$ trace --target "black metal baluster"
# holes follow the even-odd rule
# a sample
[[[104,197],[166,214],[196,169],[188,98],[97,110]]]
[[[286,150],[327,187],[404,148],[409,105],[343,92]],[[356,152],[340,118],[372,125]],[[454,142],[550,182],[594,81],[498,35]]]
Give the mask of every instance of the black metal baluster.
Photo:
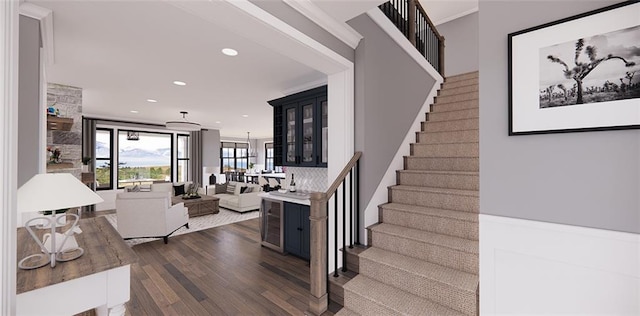
[[[342,262],[343,264],[342,271],[345,272],[347,271],[346,262],[346,177],[342,182],[342,194],[343,192],[342,206],[343,210],[342,215],[342,237],[343,245],[342,250],[343,248],[342,255]]]
[[[359,228],[360,222],[359,201],[359,159],[356,163],[356,174],[355,193],[356,195],[355,200],[356,208],[355,206],[356,216],[356,245],[360,245],[360,232]]]
[[[336,189],[334,196],[334,212],[335,216],[334,217],[334,277],[339,277],[337,265],[338,263],[338,192]]]
[[[350,177],[350,182],[349,180],[350,186],[350,213],[349,211],[350,217],[350,244],[349,248],[353,249],[354,237],[354,225],[353,221],[354,203],[353,190],[354,186],[353,179],[353,171],[354,169],[352,168],[349,173]]]

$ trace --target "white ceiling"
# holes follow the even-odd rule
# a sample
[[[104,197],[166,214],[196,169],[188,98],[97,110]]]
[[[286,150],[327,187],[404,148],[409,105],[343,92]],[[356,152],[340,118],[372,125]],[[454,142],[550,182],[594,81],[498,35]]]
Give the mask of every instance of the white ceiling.
[[[265,101],[282,96],[296,87],[327,80],[324,74],[247,39],[165,1],[61,1],[41,0],[29,2],[52,10],[54,19],[55,63],[47,67],[47,78],[49,82],[74,86],[83,88],[83,114],[89,116],[162,124],[166,121],[180,118],[180,111],[189,111],[188,119],[201,123],[203,127],[218,129],[226,137],[245,137],[248,130],[253,138],[272,137],[272,109]],[[379,4],[382,0],[313,0],[314,4],[339,21],[346,21]],[[421,0],[433,22],[446,20],[477,8],[477,1],[458,0],[441,1]],[[237,57],[229,57],[222,54],[220,49],[230,47],[240,51]],[[175,80],[185,81],[187,86],[177,86],[171,83]],[[158,103],[148,103],[146,99],[156,99]]]
[[[272,137],[272,108],[265,101],[285,95],[282,93],[305,83],[325,80],[325,75],[241,37],[162,1],[28,1],[37,5],[51,9],[54,13],[55,64],[47,68],[48,81],[83,88],[83,115],[162,124],[166,121],[180,118],[179,111],[185,110],[189,112],[187,119],[201,123],[204,127],[220,129],[223,136],[245,137],[248,130],[253,138]],[[240,51],[237,57],[229,57],[222,54],[221,48],[230,47]],[[185,81],[187,86],[177,86],[171,83],[175,80]],[[158,103],[148,103],[146,99],[157,99]]]

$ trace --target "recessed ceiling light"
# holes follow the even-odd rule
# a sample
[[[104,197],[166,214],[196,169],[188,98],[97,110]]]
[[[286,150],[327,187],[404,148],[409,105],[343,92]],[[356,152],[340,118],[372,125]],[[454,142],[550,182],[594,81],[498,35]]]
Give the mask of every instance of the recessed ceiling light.
[[[185,86],[186,84],[185,82],[179,81],[173,81],[173,84],[181,86]]]
[[[241,116],[245,118],[249,117],[249,115],[245,114]]]
[[[140,112],[136,110],[132,110],[129,112],[134,113],[138,113]]]
[[[219,124],[221,123],[221,121],[217,121],[214,123]]]
[[[224,48],[223,50],[222,48],[222,53],[228,56],[237,56],[238,54],[238,52],[234,49],[228,48]]]
[[[157,103],[158,101],[154,99],[147,99],[147,102],[153,103]]]

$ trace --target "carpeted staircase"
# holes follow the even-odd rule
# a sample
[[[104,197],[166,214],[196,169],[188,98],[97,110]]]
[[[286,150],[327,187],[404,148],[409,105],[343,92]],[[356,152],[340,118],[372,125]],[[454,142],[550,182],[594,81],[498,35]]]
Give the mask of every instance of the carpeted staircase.
[[[379,206],[380,218],[379,223],[368,228],[370,248],[359,254],[359,274],[344,285],[344,307],[337,315],[385,315],[396,314],[419,315],[478,315],[478,213],[479,209],[478,112],[478,72],[450,77],[446,79],[422,126],[422,131],[417,133],[417,143],[411,145],[411,156],[405,157],[404,170],[397,171],[397,185],[389,187],[389,203]]]

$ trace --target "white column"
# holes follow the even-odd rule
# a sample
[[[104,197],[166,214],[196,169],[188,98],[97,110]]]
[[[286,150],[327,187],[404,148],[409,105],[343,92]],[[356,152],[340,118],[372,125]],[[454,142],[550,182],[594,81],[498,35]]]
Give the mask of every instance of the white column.
[[[0,15],[2,23],[0,30],[0,41],[1,45],[0,52],[0,98],[2,102],[0,121],[0,166],[0,250],[0,315],[15,315],[16,287],[16,226],[17,220],[16,209],[17,163],[17,135],[18,91],[18,53],[19,9],[17,0],[0,1]]]

